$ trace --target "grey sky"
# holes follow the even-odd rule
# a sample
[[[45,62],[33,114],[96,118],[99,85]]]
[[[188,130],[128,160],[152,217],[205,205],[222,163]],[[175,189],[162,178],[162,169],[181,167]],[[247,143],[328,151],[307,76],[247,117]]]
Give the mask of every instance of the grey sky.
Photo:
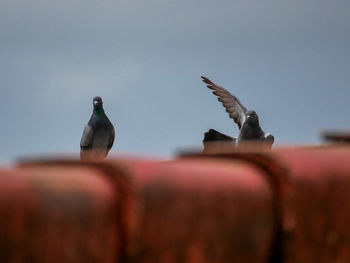
[[[0,160],[7,161],[23,155],[63,152],[78,153],[82,131],[92,112],[92,97],[98,95],[104,99],[105,110],[116,128],[116,144],[111,151],[168,156],[182,148],[200,146],[204,131],[213,128],[230,135],[235,135],[237,130],[218,101],[201,82],[200,75],[205,75],[235,94],[249,109],[254,109],[259,113],[263,129],[274,134],[277,144],[302,144],[319,142],[319,132],[326,128],[349,128],[350,118],[350,9],[350,1],[309,0],[279,1],[209,1],[179,0],[94,1],[0,0],[0,84],[2,99],[0,106],[1,137],[0,142]]]

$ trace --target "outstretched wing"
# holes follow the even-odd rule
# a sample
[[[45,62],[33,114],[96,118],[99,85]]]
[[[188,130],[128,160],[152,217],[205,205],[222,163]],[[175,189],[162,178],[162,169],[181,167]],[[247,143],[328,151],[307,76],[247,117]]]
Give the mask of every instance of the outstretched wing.
[[[246,114],[247,110],[241,103],[236,96],[233,95],[226,90],[220,86],[217,85],[204,76],[201,76],[203,82],[207,84],[208,84],[207,87],[212,90],[214,95],[218,96],[218,99],[222,104],[225,108],[231,118],[238,124],[239,128],[240,129],[245,121],[246,119]]]
[[[90,149],[93,136],[93,131],[90,125],[88,124],[87,124],[84,129],[80,144],[80,145],[81,150],[85,150]]]

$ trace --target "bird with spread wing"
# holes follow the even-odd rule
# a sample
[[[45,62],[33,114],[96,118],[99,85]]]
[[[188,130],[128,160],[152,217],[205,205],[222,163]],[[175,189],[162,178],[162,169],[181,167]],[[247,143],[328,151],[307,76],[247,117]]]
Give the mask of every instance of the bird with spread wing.
[[[207,87],[213,91],[212,93],[218,97],[218,99],[222,104],[226,110],[226,111],[238,126],[239,130],[239,133],[236,140],[236,145],[238,145],[245,141],[254,141],[263,142],[268,144],[272,146],[274,140],[274,136],[269,133],[266,133],[261,129],[258,116],[255,111],[251,110],[247,110],[244,105],[240,102],[238,98],[232,94],[222,87],[217,85],[202,75],[202,81],[207,84]]]

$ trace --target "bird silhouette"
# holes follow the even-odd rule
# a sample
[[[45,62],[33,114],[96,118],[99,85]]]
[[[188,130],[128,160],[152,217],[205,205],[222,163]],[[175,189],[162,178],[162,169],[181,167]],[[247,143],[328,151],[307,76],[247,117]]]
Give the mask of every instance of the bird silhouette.
[[[214,95],[216,95],[226,110],[226,111],[238,126],[239,130],[239,133],[236,140],[236,145],[238,146],[244,142],[249,141],[254,141],[263,142],[271,146],[274,141],[274,136],[269,133],[265,133],[260,127],[259,118],[255,111],[251,110],[247,110],[237,97],[233,95],[222,87],[217,85],[202,75],[202,81],[207,84],[207,87],[212,90]]]
[[[115,137],[114,127],[106,115],[103,108],[103,103],[101,97],[97,96],[93,98],[93,112],[91,117],[84,129],[80,144],[81,149],[80,154],[81,160],[97,160],[104,159],[113,145]]]

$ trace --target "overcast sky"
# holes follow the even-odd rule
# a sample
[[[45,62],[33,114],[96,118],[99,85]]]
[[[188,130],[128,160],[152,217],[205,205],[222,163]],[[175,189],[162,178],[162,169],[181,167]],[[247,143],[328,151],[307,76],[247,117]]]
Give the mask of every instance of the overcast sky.
[[[67,0],[54,1],[42,0],[0,0],[0,87],[1,91],[0,116],[0,161],[11,161],[20,156],[53,153],[78,153],[82,131],[92,112],[92,98],[97,95],[103,98],[106,112],[116,129],[116,140],[112,152],[170,156],[178,150],[188,147],[200,147],[204,132],[212,128],[232,136],[237,135],[237,129],[221,105],[200,80],[200,76],[204,75],[236,95],[247,108],[256,110],[260,117],[262,128],[275,135],[275,145],[316,143],[320,142],[320,130],[350,128],[350,1],[308,0],[267,1],[231,0],[124,0],[77,1]]]

